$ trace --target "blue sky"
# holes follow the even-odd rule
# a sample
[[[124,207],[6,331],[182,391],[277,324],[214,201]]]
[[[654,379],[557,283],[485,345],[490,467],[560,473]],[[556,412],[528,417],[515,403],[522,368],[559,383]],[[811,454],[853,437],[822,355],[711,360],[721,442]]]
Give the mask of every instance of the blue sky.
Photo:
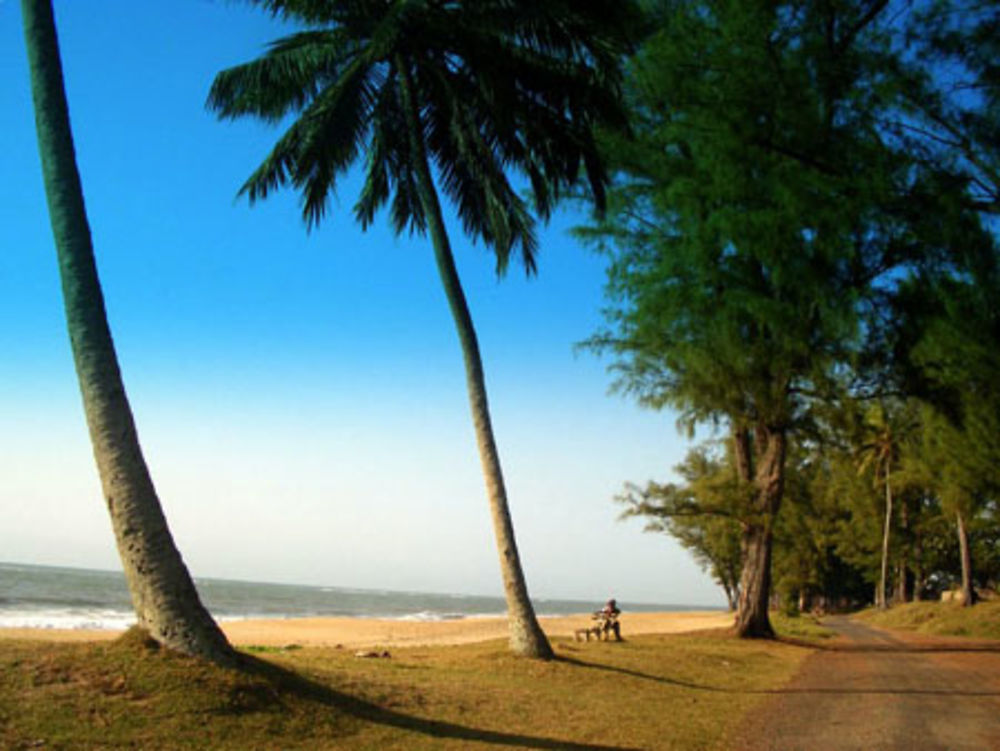
[[[195,575],[389,589],[495,594],[501,591],[495,550],[468,410],[460,352],[428,244],[422,237],[394,237],[384,221],[362,234],[351,218],[355,181],[347,178],[322,227],[307,235],[294,193],[280,193],[251,208],[235,192],[279,133],[253,122],[218,123],[203,104],[215,72],[258,55],[283,30],[273,19],[241,2],[77,1],[55,3],[77,152],[109,315],[144,450],[179,546]],[[640,522],[617,522],[612,497],[626,481],[666,480],[686,449],[669,413],[650,413],[607,393],[606,363],[572,348],[599,326],[604,264],[565,233],[580,217],[567,210],[541,232],[540,275],[528,281],[517,271],[498,281],[489,255],[452,228],[454,249],[480,338],[497,435],[529,589],[537,596],[721,605],[721,593],[670,539],[641,533]],[[0,411],[6,428],[0,434],[0,560],[115,568],[119,567],[89,448],[64,328],[55,259],[40,177],[18,2],[0,0],[0,109],[3,125],[0,243]]]

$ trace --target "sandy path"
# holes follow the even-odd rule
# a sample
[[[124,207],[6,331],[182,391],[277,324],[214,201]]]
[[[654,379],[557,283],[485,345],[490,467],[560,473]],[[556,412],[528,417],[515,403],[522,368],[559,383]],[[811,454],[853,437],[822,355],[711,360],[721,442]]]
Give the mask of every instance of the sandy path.
[[[792,682],[769,697],[746,721],[729,747],[741,751],[978,751],[1000,748],[1000,644],[881,631],[844,618],[830,618],[824,623],[841,635],[831,647],[818,650],[806,659]]]
[[[359,648],[459,644],[507,638],[507,619],[499,618],[470,618],[450,621],[428,622],[349,618],[305,618],[297,619],[226,621],[220,624],[230,640],[237,645],[284,646],[294,644],[305,646],[342,646],[346,648]],[[731,614],[715,611],[648,613],[624,613],[621,620],[624,636],[653,633],[673,633],[726,627],[732,624]],[[121,632],[42,629],[0,629],[0,638],[22,638],[67,641],[86,641],[115,638]],[[588,615],[539,618],[543,629],[550,636],[572,636],[574,629],[592,625]]]

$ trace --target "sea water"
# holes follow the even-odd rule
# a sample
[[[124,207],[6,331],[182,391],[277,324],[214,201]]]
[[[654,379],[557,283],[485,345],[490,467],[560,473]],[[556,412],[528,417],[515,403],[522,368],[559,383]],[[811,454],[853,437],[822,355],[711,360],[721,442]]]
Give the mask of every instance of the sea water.
[[[507,608],[501,597],[406,592],[268,583],[207,578],[196,578],[196,585],[203,602],[217,620],[232,620],[258,618],[276,619],[331,616],[433,621],[505,614]],[[19,627],[85,629],[124,629],[136,622],[122,572],[8,563],[0,563],[0,628]],[[590,612],[602,606],[603,602],[553,599],[535,599],[534,604],[538,615],[556,615]],[[619,606],[628,611],[676,611],[706,609],[702,607],[619,602]]]

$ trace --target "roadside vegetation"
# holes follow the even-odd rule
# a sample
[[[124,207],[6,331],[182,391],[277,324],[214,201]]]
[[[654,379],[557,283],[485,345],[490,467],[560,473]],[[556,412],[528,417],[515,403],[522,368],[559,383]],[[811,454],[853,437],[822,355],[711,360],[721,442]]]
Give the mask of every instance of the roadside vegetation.
[[[901,604],[886,611],[868,609],[854,616],[874,626],[915,631],[924,634],[961,636],[990,639],[1000,639],[1000,600],[981,601],[974,609],[965,608],[955,602],[916,602]]]
[[[500,641],[460,646],[393,650],[389,659],[359,659],[349,650],[307,648],[253,651],[242,670],[227,669],[164,650],[134,631],[111,643],[0,642],[0,748],[40,748],[397,749],[464,748],[471,744],[560,749],[635,748],[680,749],[721,749],[725,738],[768,691],[786,683],[810,650],[778,642],[740,640],[721,632],[634,638],[622,643],[579,643],[555,638],[557,659],[543,663],[512,656]]]
[[[822,625],[819,618],[811,614],[796,614],[792,615],[784,613],[771,611],[770,618],[778,637],[803,641],[813,641],[820,642],[834,636],[835,632]]]

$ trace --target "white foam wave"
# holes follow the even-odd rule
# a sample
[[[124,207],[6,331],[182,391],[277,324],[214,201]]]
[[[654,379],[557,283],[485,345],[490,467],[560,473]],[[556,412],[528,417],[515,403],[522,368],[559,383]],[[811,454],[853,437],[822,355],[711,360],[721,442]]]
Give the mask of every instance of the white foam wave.
[[[124,630],[135,624],[136,620],[134,613],[103,609],[81,609],[21,610],[0,610],[0,628],[66,629],[77,630]]]
[[[398,616],[394,619],[402,621],[431,622],[458,620],[464,619],[471,616],[459,613],[444,613],[424,611]]]

